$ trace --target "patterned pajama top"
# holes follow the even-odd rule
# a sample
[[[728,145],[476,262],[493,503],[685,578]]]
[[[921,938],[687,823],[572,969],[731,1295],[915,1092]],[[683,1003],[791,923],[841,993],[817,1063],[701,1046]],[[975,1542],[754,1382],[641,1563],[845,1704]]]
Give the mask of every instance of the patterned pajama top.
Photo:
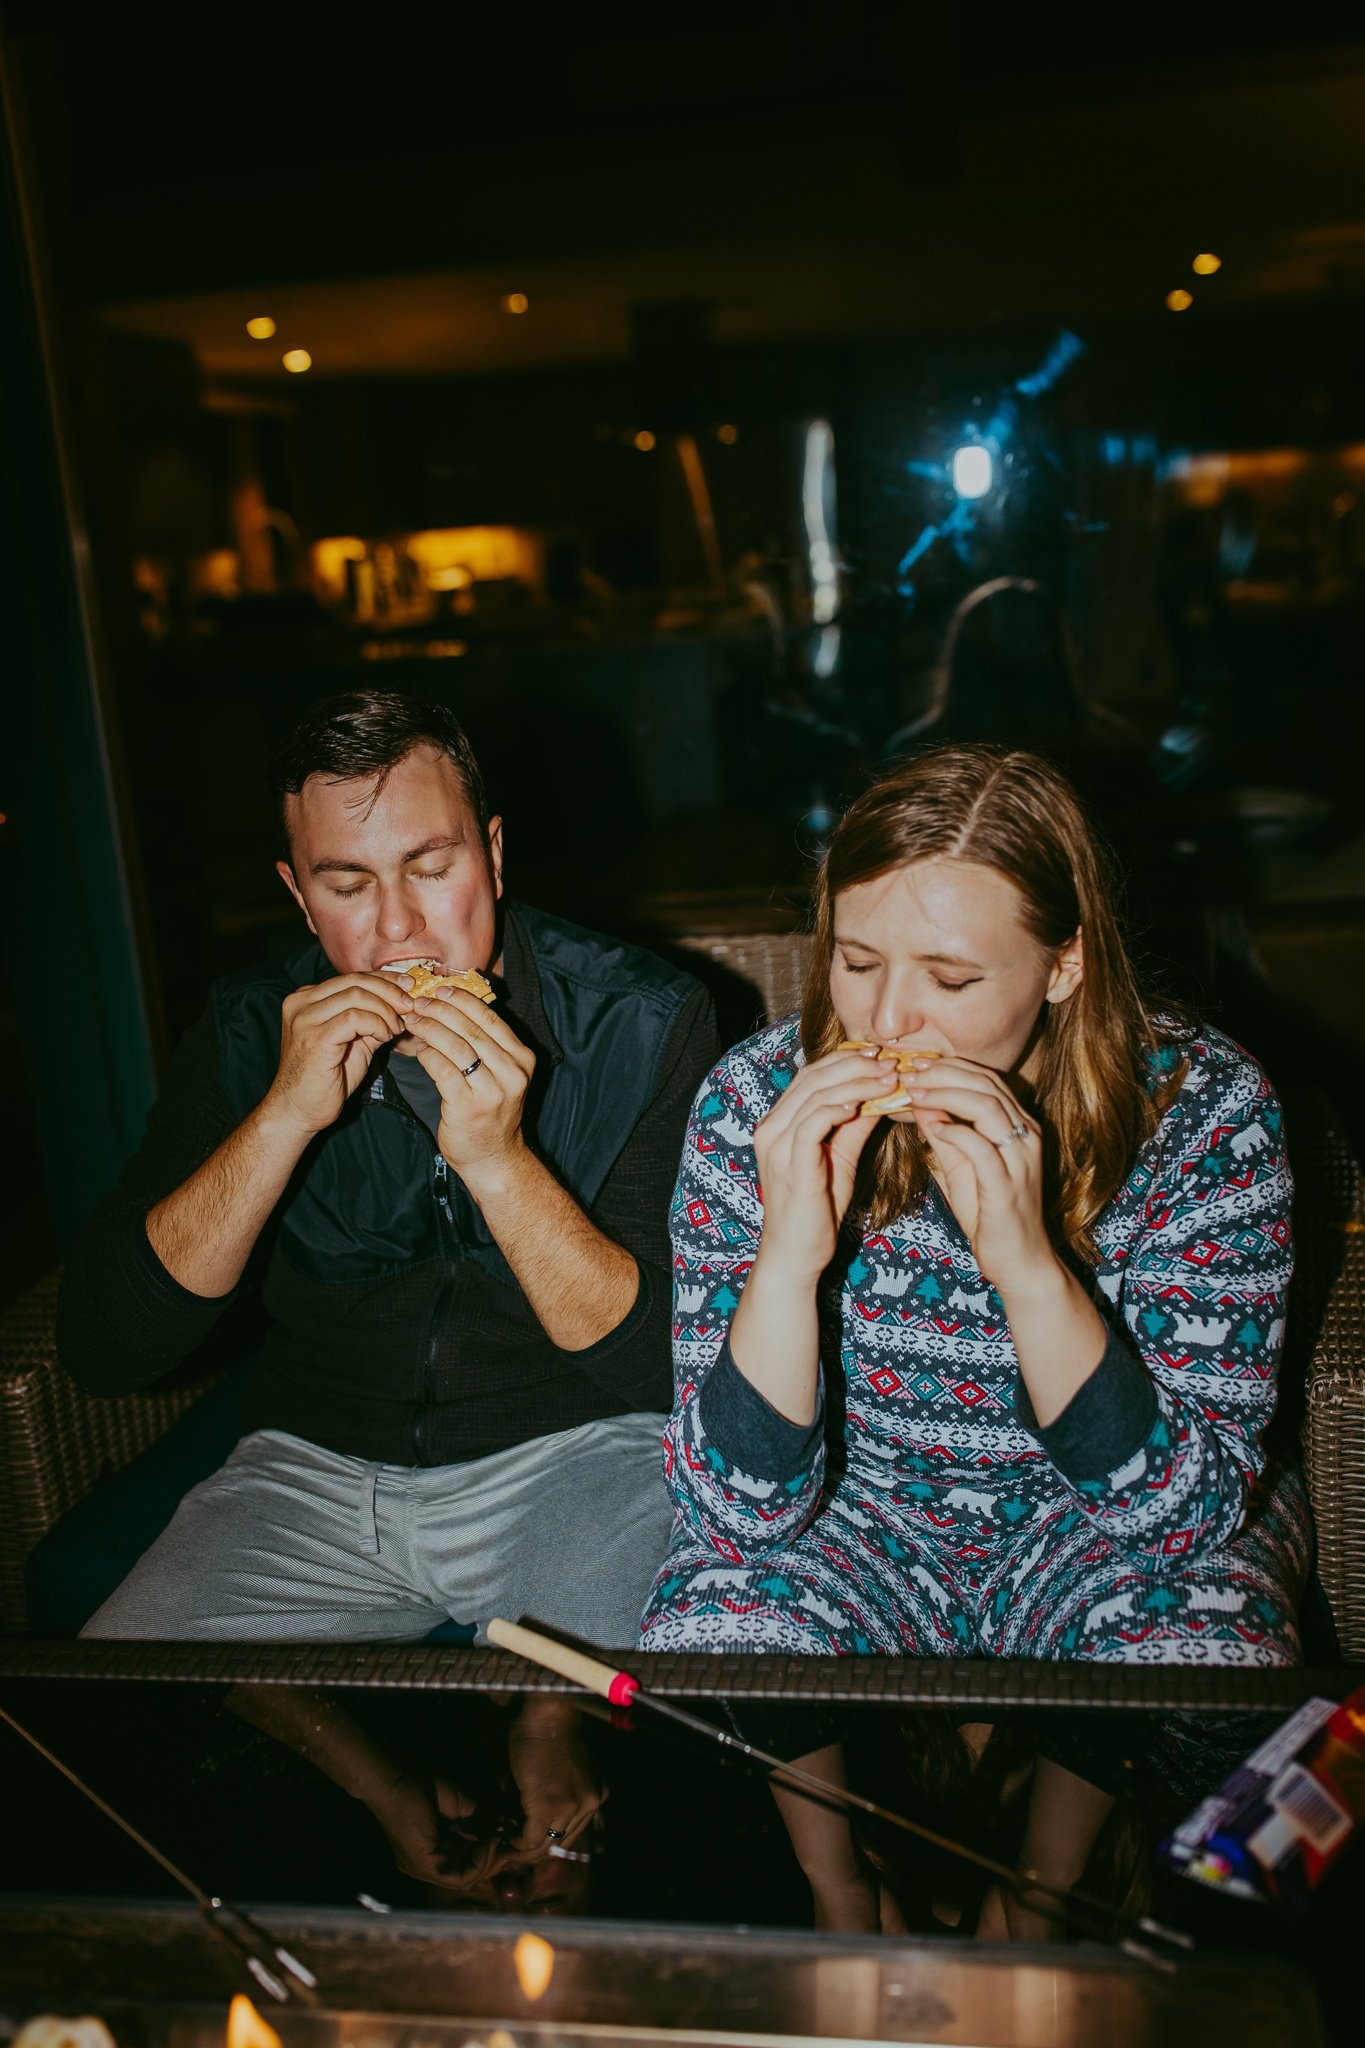
[[[1306,1509],[1298,1479],[1267,1467],[1261,1439],[1273,1412],[1291,1259],[1290,1190],[1279,1106],[1260,1067],[1222,1034],[1207,1028],[1156,1055],[1152,1086],[1187,1061],[1182,1085],[1093,1231],[1100,1254],[1090,1283],[1110,1336],[1100,1365],[1053,1424],[1036,1425],[1001,1302],[932,1181],[921,1210],[844,1247],[829,1274],[821,1408],[810,1429],[789,1423],[744,1379],[729,1354],[728,1332],[763,1226],[752,1131],[804,1063],[794,1017],[734,1048],[701,1086],[691,1116],[673,1205],[675,1406],[665,1440],[665,1471],[678,1510],[673,1539],[646,1612],[641,1641],[650,1648],[1102,1657],[1170,1662],[1286,1662],[1298,1656],[1294,1614],[1308,1556]]]

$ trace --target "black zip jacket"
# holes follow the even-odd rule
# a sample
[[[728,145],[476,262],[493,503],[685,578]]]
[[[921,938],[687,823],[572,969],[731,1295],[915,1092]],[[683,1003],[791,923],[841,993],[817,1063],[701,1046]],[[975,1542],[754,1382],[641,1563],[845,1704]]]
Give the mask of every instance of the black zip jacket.
[[[236,1293],[213,1301],[188,1292],[165,1270],[146,1237],[146,1213],[185,1180],[263,1098],[276,1074],[283,997],[334,972],[316,944],[289,964],[217,983],[207,1011],[177,1052],[138,1154],[95,1214],[62,1279],[58,1349],[66,1370],[90,1393],[117,1393],[155,1381],[190,1356],[244,1289],[259,1286],[269,1322],[264,1345],[249,1363],[243,1400],[247,1429],[276,1428],[366,1460],[419,1465],[461,1462],[604,1416],[671,1406],[669,1206],[690,1100],[718,1054],[710,999],[690,977],[643,952],[519,905],[505,913],[501,1012],[538,1058],[522,1126],[534,1148],[605,1235],[632,1252],[641,1270],[637,1299],[621,1325],[585,1351],[562,1351],[545,1334],[468,1195],[378,1059],[336,1123],[310,1143]]]

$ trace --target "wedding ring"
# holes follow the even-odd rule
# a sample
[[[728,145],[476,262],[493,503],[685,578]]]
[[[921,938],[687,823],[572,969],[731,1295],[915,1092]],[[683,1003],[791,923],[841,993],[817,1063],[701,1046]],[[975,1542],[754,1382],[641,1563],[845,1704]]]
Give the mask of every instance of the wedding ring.
[[[467,1079],[473,1075],[483,1064],[481,1056],[477,1056],[470,1064],[460,1069],[461,1074]]]
[[[1001,1152],[1018,1139],[1027,1135],[1028,1126],[1019,1122],[1010,1126],[1009,1134],[1004,1140],[998,1141],[997,1148]]]
[[[566,1838],[567,1831],[549,1825],[546,1831],[548,1838],[553,1842],[562,1843]]]

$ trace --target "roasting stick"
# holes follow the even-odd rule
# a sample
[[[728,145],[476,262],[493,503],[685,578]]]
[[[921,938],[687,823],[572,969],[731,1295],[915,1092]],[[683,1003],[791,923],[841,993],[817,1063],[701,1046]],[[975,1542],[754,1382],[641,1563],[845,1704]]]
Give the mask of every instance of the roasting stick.
[[[485,1626],[487,1642],[558,1674],[620,1708],[639,1704],[757,1763],[775,1777],[816,1794],[826,1804],[857,1810],[984,1870],[1018,1895],[1043,1896],[1042,1911],[1055,1919],[1072,1919],[1082,1931],[1103,1935],[1109,1925],[1120,1930],[1119,1949],[1165,1970],[1175,1968],[1173,1959],[1155,1953],[1134,1937],[1139,1934],[1188,1951],[1195,1946],[1190,1937],[1147,1916],[1129,1916],[1093,1895],[1075,1889],[1064,1891],[1047,1883],[1030,1870],[1016,1870],[877,1803],[770,1754],[645,1689],[636,1677],[523,1625],[493,1617]]]
[[[0,1718],[155,1862],[193,1899],[210,1928],[233,1949],[256,1983],[277,2002],[316,2005],[316,1977],[285,1949],[275,1943],[251,1917],[228,1901],[209,1894],[2,1706]]]

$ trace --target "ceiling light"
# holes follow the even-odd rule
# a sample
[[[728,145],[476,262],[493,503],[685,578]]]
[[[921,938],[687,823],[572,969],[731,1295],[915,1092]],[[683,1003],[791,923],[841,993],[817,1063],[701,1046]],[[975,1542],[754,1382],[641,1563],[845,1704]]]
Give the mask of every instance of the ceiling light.
[[[1210,276],[1216,273],[1221,267],[1222,259],[1212,252],[1203,252],[1194,257],[1192,267],[1195,273],[1202,276]]]
[[[1183,288],[1178,288],[1168,293],[1165,300],[1166,308],[1173,312],[1182,312],[1190,307],[1193,302],[1192,294]]]
[[[504,295],[499,301],[501,310],[508,314],[517,315],[525,314],[529,309],[529,299],[527,295],[521,292],[515,292]]]
[[[246,324],[246,330],[250,337],[257,340],[268,340],[275,335],[277,328],[275,320],[269,314],[250,318]]]
[[[284,368],[291,373],[300,374],[310,369],[312,365],[312,357],[306,349],[295,348],[286,352],[282,359]]]
[[[970,500],[984,497],[990,489],[993,479],[993,464],[989,449],[979,444],[973,443],[957,448],[952,459],[952,474],[954,487],[959,497]]]
[[[656,436],[649,430],[643,429],[636,432],[633,437],[633,445],[639,452],[650,452],[656,447]]]

